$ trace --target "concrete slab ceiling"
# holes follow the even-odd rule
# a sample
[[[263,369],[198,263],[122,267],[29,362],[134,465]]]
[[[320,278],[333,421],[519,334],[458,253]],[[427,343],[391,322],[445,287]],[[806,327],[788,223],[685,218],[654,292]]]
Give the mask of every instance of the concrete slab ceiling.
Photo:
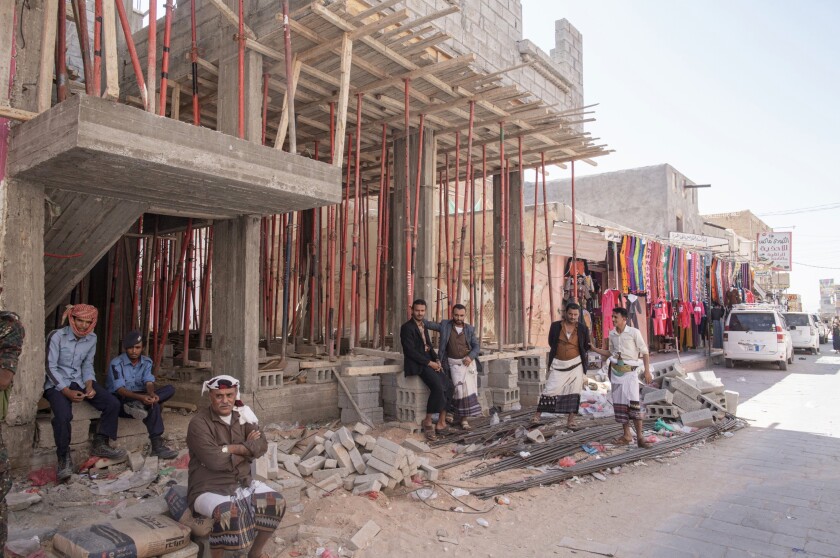
[[[214,218],[234,217],[240,215],[267,215],[317,207],[340,202],[341,196],[341,171],[328,164],[256,144],[214,131],[152,114],[104,99],[80,95],[57,105],[30,121],[15,128],[12,133],[8,163],[8,176],[29,179],[50,188],[103,196],[144,204],[153,213]]]

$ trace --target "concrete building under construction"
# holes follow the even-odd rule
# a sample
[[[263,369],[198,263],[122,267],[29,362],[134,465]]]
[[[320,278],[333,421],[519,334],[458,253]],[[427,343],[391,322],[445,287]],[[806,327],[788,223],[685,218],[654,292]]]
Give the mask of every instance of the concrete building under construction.
[[[408,420],[394,394],[401,358],[395,336],[413,298],[425,298],[441,314],[456,301],[467,305],[469,322],[493,324],[484,340],[489,359],[530,354],[525,342],[523,172],[545,173],[545,166],[589,160],[609,152],[583,129],[592,116],[583,103],[581,35],[566,19],[556,22],[556,47],[547,54],[523,37],[520,1],[376,0],[313,1],[205,0],[149,7],[148,24],[128,5],[101,0],[0,0],[0,307],[18,312],[28,330],[4,431],[16,467],[52,457],[32,452],[44,379],[45,333],[57,327],[64,304],[84,302],[99,308],[97,370],[101,375],[125,332],[141,328],[158,375],[178,385],[179,401],[196,401],[202,379],[222,372],[241,378],[245,395],[264,421],[339,419],[349,392],[342,377],[381,376],[383,415]]]

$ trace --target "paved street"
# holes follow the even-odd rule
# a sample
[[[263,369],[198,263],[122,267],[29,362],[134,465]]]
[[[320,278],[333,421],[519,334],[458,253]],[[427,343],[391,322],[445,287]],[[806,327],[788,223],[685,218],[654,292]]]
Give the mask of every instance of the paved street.
[[[776,557],[801,556],[840,557],[840,407],[835,399],[840,392],[840,355],[831,354],[830,345],[823,345],[823,355],[796,355],[793,365],[784,373],[773,367],[758,366],[728,370],[721,367],[715,370],[729,388],[740,392],[741,399],[738,415],[750,420],[751,426],[691,456],[691,461],[704,460],[711,481],[707,494],[698,493],[696,489],[679,487],[679,481],[663,483],[663,489],[681,492],[681,510],[665,514],[645,513],[645,523],[651,527],[629,546],[620,547],[622,556],[702,557],[707,558],[761,556]],[[675,465],[670,472],[679,475],[680,465]]]

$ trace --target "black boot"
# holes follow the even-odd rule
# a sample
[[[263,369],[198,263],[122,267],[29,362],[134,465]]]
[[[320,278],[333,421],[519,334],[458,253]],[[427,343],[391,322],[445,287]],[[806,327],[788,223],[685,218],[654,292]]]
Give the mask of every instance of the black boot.
[[[106,458],[114,460],[124,459],[127,455],[125,450],[111,448],[108,442],[108,437],[98,434],[97,434],[93,443],[93,447],[91,453],[95,456]]]
[[[159,458],[168,460],[176,458],[178,456],[178,452],[167,447],[164,443],[163,439],[159,435],[154,437],[150,437],[151,445],[151,455],[159,457]]]
[[[64,456],[59,456],[58,460],[57,471],[57,480],[61,482],[65,481],[71,477],[73,473],[73,465],[69,454]]]

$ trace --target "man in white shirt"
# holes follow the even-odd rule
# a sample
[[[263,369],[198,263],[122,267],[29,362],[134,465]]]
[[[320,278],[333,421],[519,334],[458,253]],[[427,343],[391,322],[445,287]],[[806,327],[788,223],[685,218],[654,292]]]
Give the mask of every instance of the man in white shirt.
[[[640,331],[627,324],[628,312],[624,307],[617,307],[613,309],[612,317],[614,328],[609,335],[609,350],[594,348],[590,349],[609,358],[608,363],[612,388],[612,396],[615,420],[624,426],[624,434],[613,442],[620,445],[627,445],[633,442],[630,420],[634,423],[639,447],[649,447],[643,436],[643,413],[641,409],[638,375],[638,368],[643,364],[645,383],[652,383],[650,364],[649,351]]]

